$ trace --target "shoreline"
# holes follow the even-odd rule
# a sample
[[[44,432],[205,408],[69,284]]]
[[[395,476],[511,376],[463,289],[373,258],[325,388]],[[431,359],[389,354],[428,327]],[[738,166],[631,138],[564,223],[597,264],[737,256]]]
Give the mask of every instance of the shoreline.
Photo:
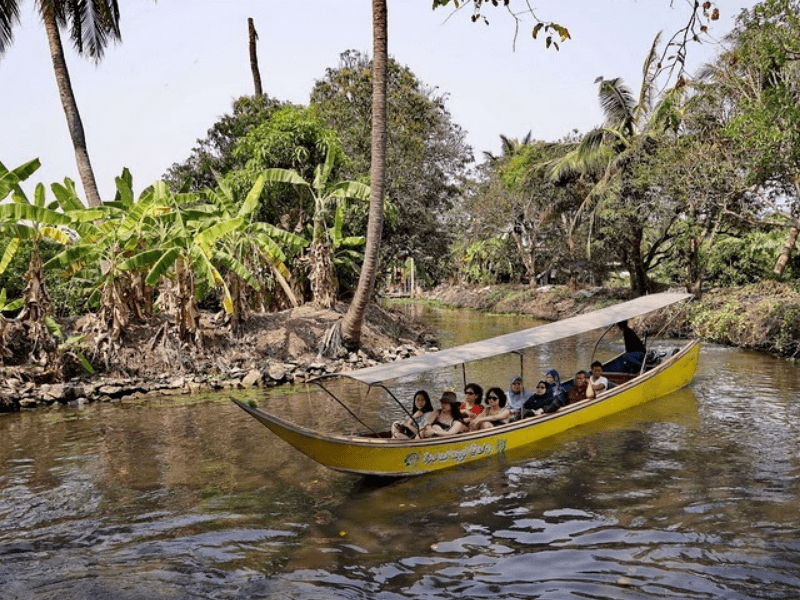
[[[334,359],[320,357],[315,348],[325,332],[346,309],[322,310],[306,306],[286,311],[252,316],[237,332],[223,330],[213,324],[213,315],[205,315],[207,345],[200,350],[185,345],[155,350],[142,341],[155,339],[152,329],[163,328],[163,323],[153,323],[128,339],[120,352],[121,363],[108,371],[49,380],[46,368],[39,365],[17,365],[0,367],[0,413],[54,405],[79,406],[86,403],[169,396],[231,389],[267,388],[301,383],[317,375],[347,371],[405,358],[437,349],[436,342],[427,327],[390,308],[370,307],[360,351],[342,353]],[[710,290],[700,298],[632,321],[633,329],[655,331],[667,337],[697,337],[704,341],[759,351],[794,360],[800,355],[800,294],[787,284],[768,282],[742,288]],[[439,303],[450,308],[468,308],[488,313],[523,314],[552,322],[630,299],[627,290],[616,288],[593,288],[571,293],[561,286],[535,289],[517,285],[478,287],[441,286],[414,299]]]

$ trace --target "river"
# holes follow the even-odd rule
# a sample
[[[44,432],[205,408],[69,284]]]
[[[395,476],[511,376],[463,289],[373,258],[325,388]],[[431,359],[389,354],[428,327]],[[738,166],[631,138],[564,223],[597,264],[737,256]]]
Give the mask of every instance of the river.
[[[756,353],[705,344],[695,380],[688,388],[584,429],[563,434],[517,453],[416,478],[384,482],[328,471],[291,449],[227,400],[225,393],[42,409],[0,416],[0,597],[4,599],[380,599],[422,598],[573,599],[800,599],[800,371],[795,364]],[[443,346],[462,343],[536,324],[525,318],[411,306],[442,330]],[[528,388],[547,366],[558,366],[566,376],[591,358],[597,334],[550,345],[524,359]],[[337,421],[312,405],[319,399],[305,389],[236,392],[271,408]],[[520,359],[477,365],[467,377],[507,385]],[[461,386],[460,375],[447,374],[401,385],[403,399],[417,387]],[[611,331],[596,349],[600,359],[616,354],[622,343]]]

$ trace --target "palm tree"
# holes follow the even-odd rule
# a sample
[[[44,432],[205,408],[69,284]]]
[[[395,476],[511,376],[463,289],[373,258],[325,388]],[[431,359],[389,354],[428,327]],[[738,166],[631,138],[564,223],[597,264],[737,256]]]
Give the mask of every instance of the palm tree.
[[[370,207],[364,260],[355,294],[346,314],[341,323],[341,336],[345,346],[352,348],[359,346],[366,309],[374,289],[378,265],[384,217],[383,207],[385,188],[387,129],[387,87],[388,43],[387,0],[372,0],[373,18],[373,69],[370,184]]]
[[[483,154],[486,161],[491,164],[495,164],[499,161],[506,161],[519,153],[527,146],[531,145],[533,139],[531,130],[520,140],[512,138],[500,133],[501,145],[501,154],[498,156],[489,151],[484,151]]]
[[[35,0],[46,31],[57,84],[76,156],[76,161],[88,204],[92,206],[100,206],[101,202],[87,148],[84,130],[73,91],[62,44],[59,29],[70,26],[70,37],[77,52],[82,55],[87,55],[96,61],[101,60],[105,48],[110,41],[120,41],[118,0],[89,0],[82,2],[63,0]],[[13,40],[13,26],[19,23],[19,11],[22,0],[1,0],[0,5],[0,59]]]
[[[624,183],[637,158],[654,151],[664,133],[678,130],[682,116],[681,99],[686,85],[682,79],[671,89],[663,93],[654,104],[655,82],[661,71],[657,50],[661,34],[657,34],[643,64],[643,81],[637,97],[620,78],[608,79],[598,77],[600,103],[606,119],[604,124],[587,133],[573,149],[562,157],[544,164],[549,168],[551,180],[557,181],[569,175],[582,175],[592,178],[594,183],[572,221],[568,235],[568,243],[572,244],[574,233],[584,213],[591,212],[593,222],[597,210],[615,201],[625,200]],[[637,293],[645,293],[648,286],[645,268],[646,257],[641,256],[642,228],[637,224],[633,229],[627,226],[624,233],[630,238],[630,252],[627,256],[631,274],[631,285]]]

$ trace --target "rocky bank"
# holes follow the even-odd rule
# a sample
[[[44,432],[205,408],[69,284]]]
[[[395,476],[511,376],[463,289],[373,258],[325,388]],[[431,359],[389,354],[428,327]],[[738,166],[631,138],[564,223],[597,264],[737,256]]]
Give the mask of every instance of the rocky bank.
[[[372,305],[368,311],[359,352],[343,352],[334,359],[324,358],[317,352],[324,334],[345,313],[345,305],[331,311],[305,306],[283,312],[253,315],[235,331],[217,324],[213,315],[202,315],[203,347],[179,343],[167,333],[170,323],[164,319],[131,325],[112,361],[87,353],[97,372],[89,376],[76,361],[65,361],[60,370],[43,360],[25,364],[14,363],[14,351],[22,352],[25,346],[21,330],[12,322],[6,322],[4,363],[0,363],[0,412],[60,403],[77,404],[95,401],[112,401],[128,397],[184,394],[202,391],[299,383],[317,375],[352,370],[436,350],[434,334],[421,323],[410,321],[406,314]],[[764,282],[743,288],[710,290],[692,302],[680,304],[631,322],[635,330],[656,332],[665,337],[699,337],[704,340],[767,352],[792,359],[800,356],[800,294],[792,285],[773,282]],[[628,290],[617,288],[592,288],[572,293],[561,287],[532,289],[526,286],[477,287],[441,286],[425,295],[426,300],[489,312],[527,314],[546,320],[558,320],[630,299]],[[86,317],[64,324],[66,337],[87,329]]]
[[[6,325],[6,361],[0,368],[0,412],[60,403],[77,405],[95,401],[110,401],[140,396],[185,394],[208,390],[274,386],[301,382],[321,374],[352,370],[409,357],[435,348],[435,339],[422,324],[410,321],[398,312],[374,306],[369,308],[362,334],[362,347],[356,352],[341,351],[334,359],[320,357],[318,350],[320,342],[327,331],[344,313],[345,305],[332,310],[303,307],[275,313],[253,315],[235,331],[219,326],[212,314],[202,315],[203,345],[181,344],[168,334],[169,321],[154,318],[151,322],[132,324],[123,337],[121,346],[115,351],[113,360],[104,361],[99,355],[85,351],[85,357],[97,370],[90,375],[74,360],[58,365],[49,364],[43,357],[37,364],[14,364],[14,351],[27,347],[22,326],[11,322]],[[66,338],[85,328],[87,316],[64,325]],[[87,347],[93,347],[93,340],[87,340]]]

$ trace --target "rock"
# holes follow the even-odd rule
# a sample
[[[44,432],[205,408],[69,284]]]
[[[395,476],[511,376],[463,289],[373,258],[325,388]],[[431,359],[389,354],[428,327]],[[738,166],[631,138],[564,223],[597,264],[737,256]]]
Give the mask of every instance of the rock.
[[[0,392],[0,413],[11,412],[15,412],[20,410],[20,404],[19,400],[9,395],[5,395]]]
[[[45,384],[40,386],[39,393],[40,398],[46,403],[51,404],[57,401],[64,402],[68,402],[74,394],[67,394],[68,388],[65,384],[61,384],[49,385]]]
[[[267,371],[267,374],[269,378],[277,382],[283,381],[287,376],[287,371],[291,368],[287,365],[280,363],[271,363]]]
[[[262,375],[260,371],[253,369],[242,379],[242,383],[244,387],[248,387],[257,386],[262,379]]]
[[[288,336],[287,350],[289,355],[294,359],[298,359],[303,355],[309,352],[309,349],[305,342],[299,336],[293,332],[290,332]]]

